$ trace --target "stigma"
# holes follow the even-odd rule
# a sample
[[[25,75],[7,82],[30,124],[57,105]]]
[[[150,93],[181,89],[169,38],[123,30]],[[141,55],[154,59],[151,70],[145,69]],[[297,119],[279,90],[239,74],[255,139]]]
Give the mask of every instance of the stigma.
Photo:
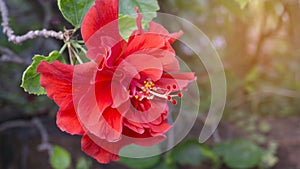
[[[164,99],[169,101],[173,104],[175,105],[177,104],[177,100],[174,98],[180,98],[183,96],[182,93],[174,94],[172,94],[174,90],[179,89],[179,87],[175,84],[168,85],[164,88],[160,87],[157,87],[153,81],[149,79],[145,80],[143,83],[135,86],[139,89],[137,91],[136,89],[131,97],[133,97],[138,100],[141,101],[144,99],[152,100],[152,99],[156,97]]]

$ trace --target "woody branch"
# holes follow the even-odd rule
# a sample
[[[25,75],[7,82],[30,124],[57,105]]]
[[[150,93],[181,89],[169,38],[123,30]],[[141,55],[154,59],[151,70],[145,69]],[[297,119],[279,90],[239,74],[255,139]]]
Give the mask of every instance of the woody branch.
[[[2,20],[2,22],[1,24],[3,28],[3,33],[8,37],[8,41],[18,44],[30,39],[33,39],[39,37],[46,37],[44,38],[52,37],[61,40],[63,40],[63,32],[60,31],[58,32],[51,30],[46,30],[46,29],[30,31],[23,35],[19,36],[14,34],[14,32],[10,26],[9,23],[9,17],[7,7],[4,1],[5,0],[0,0],[0,8]]]

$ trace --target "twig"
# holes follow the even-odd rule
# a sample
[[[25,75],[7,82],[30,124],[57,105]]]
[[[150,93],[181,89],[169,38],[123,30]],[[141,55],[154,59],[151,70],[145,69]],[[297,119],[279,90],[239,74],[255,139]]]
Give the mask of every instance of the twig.
[[[286,12],[286,6],[284,5],[283,11],[279,17],[278,15],[278,21],[275,28],[271,29],[272,30],[265,31],[265,29],[267,21],[267,13],[264,13],[262,24],[260,28],[260,33],[261,31],[256,47],[256,49],[252,57],[253,58],[254,58],[252,62],[254,64],[252,65],[260,64],[262,63],[260,63],[262,59],[263,58],[259,57],[263,48],[263,46],[267,39],[278,32],[282,28],[283,24],[283,18]],[[265,7],[266,9],[266,6]]]
[[[32,122],[37,128],[38,129],[42,139],[42,143],[38,146],[38,150],[41,151],[47,150],[50,157],[52,153],[52,146],[49,142],[49,139],[48,134],[45,128],[41,122],[38,118],[34,118],[32,121]]]
[[[49,137],[47,131],[39,119],[40,118],[33,118],[31,121],[19,120],[8,122],[6,122],[0,125],[0,132],[2,132],[6,130],[11,128],[22,127],[36,127],[38,130],[41,136],[41,143],[38,147],[39,152],[40,151],[44,151],[47,150],[50,157],[52,153],[52,146],[49,142]]]
[[[69,56],[69,58],[71,65],[74,65],[73,57],[71,49],[71,45],[69,42],[67,45]]]
[[[22,127],[31,127],[33,126],[32,122],[28,121],[20,120],[15,120],[17,121],[6,122],[0,125],[0,132],[2,132],[6,130],[11,128]]]
[[[77,60],[80,64],[83,64],[83,62],[80,57],[73,48],[72,46],[71,49],[71,50],[75,56]]]
[[[9,25],[9,18],[8,11],[6,5],[3,0],[0,0],[0,8],[2,20],[3,33],[8,37],[8,41],[18,44],[30,39],[33,39],[39,37],[46,37],[44,38],[52,37],[61,40],[63,40],[64,37],[62,32],[61,31],[57,32],[56,31],[43,29],[44,30],[38,30],[30,31],[25,34],[20,36],[16,36],[14,33],[14,32],[10,26]]]

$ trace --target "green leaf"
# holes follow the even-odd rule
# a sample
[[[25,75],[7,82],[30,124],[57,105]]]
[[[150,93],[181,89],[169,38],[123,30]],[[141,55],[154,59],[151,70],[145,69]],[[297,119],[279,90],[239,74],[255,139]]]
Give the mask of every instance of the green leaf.
[[[66,150],[62,147],[56,145],[56,146],[53,147],[53,152],[51,156],[50,161],[51,166],[55,169],[66,169],[70,166],[71,162],[71,157],[68,151]]]
[[[272,141],[271,140],[268,144],[268,146],[267,150],[264,150],[263,153],[262,161],[260,166],[262,166],[262,168],[270,168],[274,166],[278,161],[278,157],[276,157],[277,147],[278,149],[278,144]]]
[[[152,168],[153,169],[177,169],[177,168],[176,164],[168,164],[164,161],[161,162],[157,165]]]
[[[24,71],[22,78],[22,82],[21,87],[24,88],[25,91],[31,94],[39,95],[46,94],[45,90],[40,85],[40,74],[36,72],[36,71],[38,64],[44,60],[51,63],[52,62],[61,58],[62,58],[60,53],[57,51],[53,51],[53,52],[49,54],[49,56],[36,55],[33,57],[33,61],[31,65]]]
[[[119,163],[133,169],[144,169],[151,168],[158,164],[160,160],[160,156],[156,156],[145,158],[131,158],[123,157],[121,156],[119,161],[117,162]]]
[[[217,155],[221,157],[225,155],[226,151],[228,151],[228,147],[230,143],[228,142],[220,142],[222,143],[218,143],[213,146],[213,152]]]
[[[131,16],[125,15],[123,15],[119,14],[119,19],[118,24],[121,36],[125,39],[128,39],[132,32],[137,29],[136,24],[136,18]]]
[[[206,158],[201,152],[200,145],[197,140],[188,140],[176,146],[172,152],[172,155],[175,161],[180,164],[183,165],[199,166],[200,165],[206,160]]]
[[[144,13],[143,16],[143,18],[144,20],[149,22],[150,21],[155,17],[156,17],[156,11],[159,10],[159,6],[157,0],[121,0],[119,6],[119,13],[123,15],[127,15],[132,16],[136,14],[136,12],[135,8],[138,7],[140,13]]]
[[[160,154],[161,151],[158,145],[156,145],[149,147],[140,146],[133,144],[123,147],[119,154],[120,155],[120,159],[118,162],[130,168],[137,169],[142,169],[151,168],[159,163],[160,159],[160,156],[151,156],[154,154]],[[129,157],[147,157],[145,158],[127,158]]]
[[[143,16],[142,24],[144,29],[148,26],[148,23],[156,17],[156,11],[160,10],[159,9],[159,6],[157,0],[121,0],[119,3],[119,27],[120,33],[124,39],[128,39],[133,30],[137,29],[135,21],[136,21],[136,12],[135,7],[138,7],[139,11]]]
[[[222,147],[225,149],[224,154],[224,161],[227,166],[231,168],[239,169],[243,169],[252,168],[259,165],[262,159],[262,154],[263,150],[255,144],[247,140],[240,139],[230,142],[226,147]]]
[[[92,161],[89,159],[83,158],[85,157],[80,157],[76,164],[76,169],[90,169],[91,165],[92,165]]]
[[[94,0],[58,0],[58,6],[63,15],[65,19],[71,23],[75,28],[80,28],[82,21],[85,15],[90,8],[94,3]]]
[[[205,157],[211,160],[212,164],[212,168],[219,168],[219,167],[221,164],[221,162],[216,153],[210,148],[204,145],[201,145],[200,148],[201,154]]]
[[[234,0],[238,3],[239,3],[241,9],[244,9],[249,2],[251,0]]]

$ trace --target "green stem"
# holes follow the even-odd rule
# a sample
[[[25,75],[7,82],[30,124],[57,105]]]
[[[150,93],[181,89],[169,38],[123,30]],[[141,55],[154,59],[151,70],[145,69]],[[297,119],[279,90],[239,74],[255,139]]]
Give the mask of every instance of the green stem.
[[[60,50],[59,53],[62,54],[66,48],[67,46],[67,44],[64,44]]]
[[[72,47],[71,46],[71,50],[75,56],[77,60],[80,64],[83,64],[83,62],[80,57]]]
[[[76,42],[72,42],[72,44],[75,48],[80,49],[85,55],[87,53],[86,49],[83,48],[79,43],[75,41]]]

